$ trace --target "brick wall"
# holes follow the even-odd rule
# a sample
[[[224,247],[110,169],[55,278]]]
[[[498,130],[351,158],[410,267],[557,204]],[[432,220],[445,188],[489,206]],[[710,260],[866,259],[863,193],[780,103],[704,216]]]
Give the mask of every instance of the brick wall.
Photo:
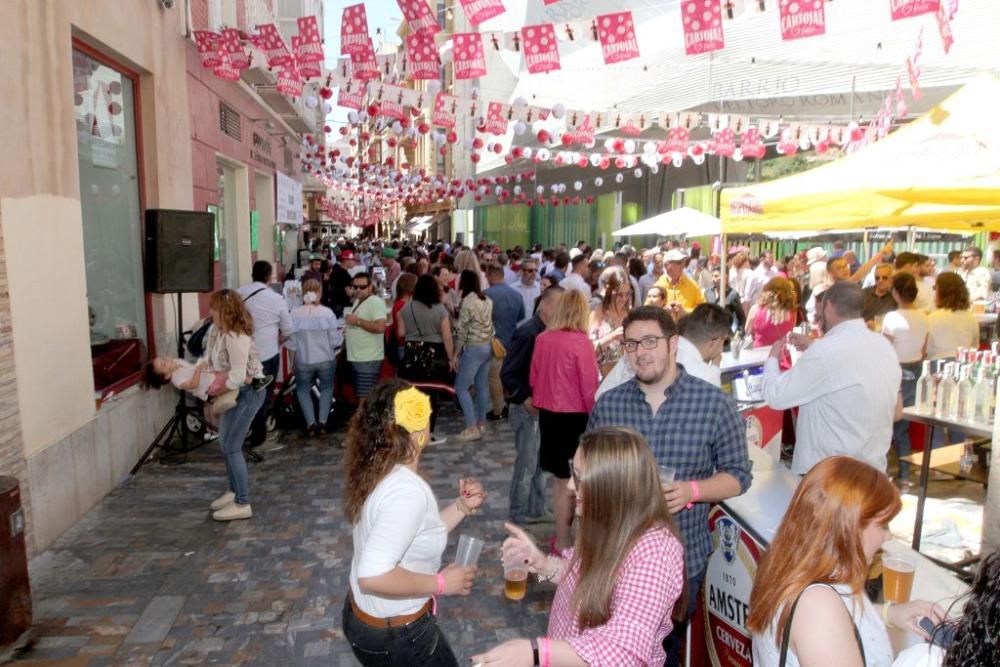
[[[22,438],[14,359],[10,304],[5,255],[2,234],[0,234],[0,475],[15,476],[20,481],[22,503],[27,517],[26,540],[30,557],[33,551],[32,526],[32,518],[27,469]]]

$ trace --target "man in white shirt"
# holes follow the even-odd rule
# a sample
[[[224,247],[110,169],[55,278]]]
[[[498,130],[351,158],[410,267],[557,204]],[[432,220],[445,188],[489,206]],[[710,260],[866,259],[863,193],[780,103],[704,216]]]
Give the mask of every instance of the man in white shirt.
[[[893,423],[899,401],[901,370],[892,345],[885,337],[869,330],[862,318],[863,296],[860,286],[850,281],[840,281],[825,290],[817,314],[824,337],[808,344],[804,336],[795,340],[807,349],[788,372],[780,373],[779,361],[785,352],[785,340],[776,341],[765,364],[762,385],[763,397],[769,406],[778,410],[799,406],[795,449],[791,468],[794,473],[805,474],[818,462],[830,456],[841,455],[851,456],[883,471],[887,470],[887,452],[891,444]]]
[[[254,341],[265,375],[276,376],[279,368],[281,342],[291,336],[292,332],[291,318],[284,297],[268,287],[273,275],[272,265],[267,261],[259,260],[252,267],[252,284],[241,287],[237,290],[252,318],[254,325]],[[249,436],[249,447],[254,448],[263,444],[267,435],[266,418],[272,402],[273,391],[269,387],[265,392],[265,398],[252,423]]]
[[[588,301],[591,297],[591,288],[587,281],[589,274],[589,268],[586,257],[581,254],[574,257],[570,262],[571,270],[559,284],[559,286],[566,290],[576,290],[581,292]]]
[[[652,255],[651,270],[640,278],[638,282],[640,291],[639,304],[645,303],[646,297],[650,289],[663,275],[663,252],[657,252]]]
[[[991,290],[991,271],[985,267],[981,266],[982,252],[978,247],[971,246],[963,250],[961,256],[961,268],[957,272],[963,279],[969,292],[970,301],[988,300]]]
[[[537,261],[531,258],[527,258],[521,261],[520,270],[520,277],[516,282],[511,285],[514,290],[518,292],[524,303],[525,315],[524,322],[533,316],[536,301],[541,294],[540,285],[538,278],[538,265]]]
[[[504,282],[508,285],[513,286],[519,279],[518,273],[511,269],[509,257],[506,253],[498,253],[496,260],[503,269],[504,275]]]
[[[779,275],[778,269],[775,265],[773,254],[771,251],[764,251],[760,258],[759,264],[752,272],[750,278],[746,284],[744,294],[741,295],[741,301],[749,307],[755,304],[764,286],[773,278]]]
[[[901,272],[908,273],[914,276],[918,289],[918,296],[914,303],[917,308],[926,312],[930,312],[935,309],[934,288],[923,281],[920,272],[920,267],[923,262],[924,256],[905,251],[898,254],[895,261],[895,268],[897,273]]]

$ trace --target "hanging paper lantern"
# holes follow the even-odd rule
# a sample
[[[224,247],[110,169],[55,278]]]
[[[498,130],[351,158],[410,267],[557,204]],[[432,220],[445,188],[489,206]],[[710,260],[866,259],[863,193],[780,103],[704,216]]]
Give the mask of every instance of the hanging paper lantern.
[[[538,185],[535,189],[537,194],[542,195],[545,191],[545,187],[542,185]]]
[[[562,103],[557,103],[551,108],[551,112],[554,118],[558,119],[562,119],[565,114],[565,107]]]
[[[633,171],[635,178],[641,178],[643,174],[642,169],[636,168],[634,172]]]
[[[621,139],[615,139],[613,142],[613,151],[618,154],[625,152],[625,141]]]
[[[477,136],[476,138],[466,143],[469,143],[469,147],[473,148],[477,150],[482,149],[484,144],[483,140]]]
[[[604,182],[602,177],[599,176],[594,178],[594,185],[597,187],[602,187]]]
[[[602,157],[600,160],[599,164],[599,168],[603,170],[607,170],[610,165],[610,160],[606,157]]]
[[[515,122],[513,127],[515,135],[519,136],[524,134],[527,129],[527,125],[523,121],[519,120]]]
[[[325,117],[332,113],[333,109],[333,105],[328,102],[323,102],[321,106],[322,111]]]
[[[522,154],[525,159],[529,159],[533,157],[534,152],[532,148],[530,147],[523,147],[522,152]]]
[[[373,117],[378,115],[379,109],[379,105],[376,103],[370,103],[367,108],[367,112],[368,116]],[[363,119],[366,120],[367,118]]]
[[[624,178],[623,174],[619,173],[615,176],[616,183],[620,183],[619,184],[623,182]]]
[[[446,139],[448,143],[453,144],[458,141],[458,135],[454,130],[450,130],[446,135]]]
[[[580,168],[585,168],[588,166],[589,162],[588,158],[584,156],[580,156],[576,161],[576,165]]]
[[[536,153],[536,155],[540,161],[547,161],[550,159],[551,153],[548,148],[540,148]]]
[[[607,138],[603,143],[604,148],[606,152],[610,153],[615,151],[614,144],[615,146],[615,140],[612,138]]]
[[[578,180],[573,183],[574,190],[579,191],[581,190],[583,186],[582,182]]]
[[[537,140],[541,143],[548,143],[551,137],[549,131],[542,129],[537,132],[536,136]]]
[[[615,167],[619,169],[626,168],[626,163],[623,157],[617,157],[615,160]]]
[[[624,152],[630,154],[634,152],[636,148],[636,143],[633,139],[628,139],[623,142]]]

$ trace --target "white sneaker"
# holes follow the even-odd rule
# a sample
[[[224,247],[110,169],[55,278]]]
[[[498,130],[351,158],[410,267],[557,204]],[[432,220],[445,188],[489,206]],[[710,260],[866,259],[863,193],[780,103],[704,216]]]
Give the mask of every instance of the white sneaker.
[[[441,436],[431,436],[429,444],[437,446],[437,445],[441,445],[447,442],[447,437]]]
[[[479,429],[473,426],[467,428],[457,435],[457,439],[464,442],[482,440],[482,434]]]
[[[213,512],[224,509],[235,502],[235,493],[231,491],[228,491],[211,503],[210,508]]]
[[[252,511],[250,503],[242,505],[234,503],[212,514],[212,518],[217,521],[227,521],[247,519],[252,518]]]

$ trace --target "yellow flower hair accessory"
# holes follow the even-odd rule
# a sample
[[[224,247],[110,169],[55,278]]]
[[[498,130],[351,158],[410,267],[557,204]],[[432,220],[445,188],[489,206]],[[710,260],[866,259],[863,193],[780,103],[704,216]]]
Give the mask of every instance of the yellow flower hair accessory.
[[[412,387],[397,393],[394,399],[394,414],[395,422],[405,430],[411,433],[417,432],[428,428],[430,423],[431,405],[429,397],[418,389]]]

